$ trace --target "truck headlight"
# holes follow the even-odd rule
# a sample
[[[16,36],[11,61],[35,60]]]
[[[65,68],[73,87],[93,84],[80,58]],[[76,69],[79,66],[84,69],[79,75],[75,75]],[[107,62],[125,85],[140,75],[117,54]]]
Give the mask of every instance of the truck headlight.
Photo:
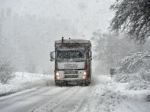
[[[59,77],[60,76],[59,72],[56,72],[56,76]]]
[[[56,72],[56,79],[59,80],[60,79],[60,75],[59,72]]]
[[[82,78],[85,79],[87,78],[87,72],[85,71],[84,70]]]
[[[86,70],[85,72],[84,70],[83,75],[86,76],[87,74]]]

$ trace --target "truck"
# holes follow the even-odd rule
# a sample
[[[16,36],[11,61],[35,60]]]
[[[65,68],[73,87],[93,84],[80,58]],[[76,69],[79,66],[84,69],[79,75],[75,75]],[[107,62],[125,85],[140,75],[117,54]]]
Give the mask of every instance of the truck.
[[[55,42],[55,51],[52,51],[50,54],[50,59],[52,62],[53,60],[55,64],[54,71],[54,77],[55,85],[57,86],[61,86],[71,84],[83,85],[88,86],[91,82],[91,72],[92,74],[91,68],[92,62],[91,64],[92,58],[91,44],[90,40],[78,39],[64,39],[64,37],[61,38],[63,39],[57,40]]]

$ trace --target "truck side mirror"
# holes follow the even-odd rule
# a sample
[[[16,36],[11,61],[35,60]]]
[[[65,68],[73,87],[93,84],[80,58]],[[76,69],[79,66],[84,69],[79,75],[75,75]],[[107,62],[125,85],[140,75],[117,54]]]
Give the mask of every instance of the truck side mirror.
[[[89,54],[89,60],[92,60],[92,51],[90,51]]]
[[[51,51],[53,52],[50,52],[50,61],[54,61],[55,59],[55,51]]]

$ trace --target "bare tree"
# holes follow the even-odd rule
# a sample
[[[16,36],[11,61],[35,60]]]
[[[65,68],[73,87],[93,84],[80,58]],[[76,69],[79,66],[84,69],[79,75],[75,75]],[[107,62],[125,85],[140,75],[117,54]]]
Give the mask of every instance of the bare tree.
[[[8,80],[9,80],[13,77],[12,72],[13,74],[13,68],[10,63],[6,58],[1,58],[0,61],[0,82],[4,84],[8,82]]]
[[[5,42],[6,44],[8,40],[6,40],[2,34],[3,23],[5,19],[4,11],[2,10],[0,13],[0,83],[4,83],[4,84],[8,82],[8,80],[12,78],[13,67],[11,66],[11,62],[7,60],[10,60],[6,54],[6,51],[9,49],[5,49]]]

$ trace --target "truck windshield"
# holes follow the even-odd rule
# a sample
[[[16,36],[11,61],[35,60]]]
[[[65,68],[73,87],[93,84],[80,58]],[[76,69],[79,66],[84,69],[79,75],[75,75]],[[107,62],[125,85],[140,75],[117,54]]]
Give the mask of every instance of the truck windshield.
[[[60,59],[73,59],[84,58],[84,50],[59,50],[57,53],[57,58]]]

